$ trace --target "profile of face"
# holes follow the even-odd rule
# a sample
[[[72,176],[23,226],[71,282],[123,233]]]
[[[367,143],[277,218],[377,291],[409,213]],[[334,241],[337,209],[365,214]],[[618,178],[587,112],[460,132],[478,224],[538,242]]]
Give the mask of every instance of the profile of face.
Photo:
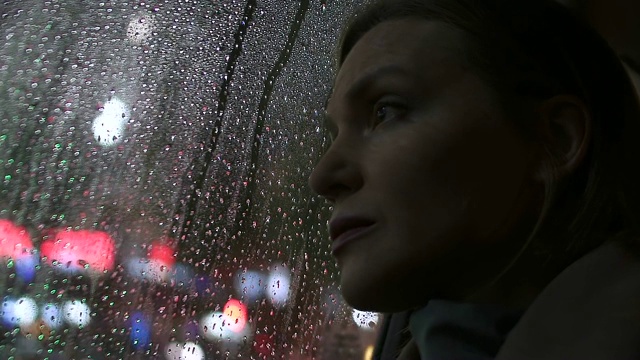
[[[537,211],[533,187],[530,145],[515,127],[513,118],[504,112],[497,93],[464,58],[467,37],[463,32],[441,22],[413,19],[400,19],[380,23],[365,34],[350,51],[339,71],[327,109],[328,124],[332,137],[331,145],[312,172],[310,183],[312,189],[333,204],[333,212],[329,224],[332,241],[332,251],[340,270],[341,291],[347,302],[358,309],[380,311],[398,311],[422,305],[430,298],[437,297],[461,300],[497,274],[522,246]]]

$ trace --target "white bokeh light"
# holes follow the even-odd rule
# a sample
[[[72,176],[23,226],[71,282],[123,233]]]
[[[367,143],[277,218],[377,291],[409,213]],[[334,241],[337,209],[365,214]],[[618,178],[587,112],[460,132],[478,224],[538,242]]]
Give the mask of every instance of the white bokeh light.
[[[14,313],[17,319],[18,325],[22,326],[26,326],[32,324],[37,319],[38,313],[38,308],[36,302],[32,299],[28,297],[22,297],[15,302],[14,309]]]
[[[246,338],[250,335],[250,327],[246,326],[240,331],[233,331],[233,319],[222,312],[217,311],[215,312],[209,312],[201,318],[199,324],[201,333],[207,340],[214,341],[227,341],[238,342]]]
[[[357,326],[363,329],[370,330],[374,330],[379,320],[379,314],[374,312],[367,312],[353,309],[352,313],[352,317]]]
[[[70,324],[77,327],[83,327],[88,325],[91,321],[90,314],[90,309],[88,305],[83,303],[78,300],[71,300],[64,303],[63,308],[63,315],[65,320]]]
[[[211,340],[222,340],[226,339],[230,336],[234,336],[234,334],[226,324],[229,320],[225,314],[221,312],[210,312],[203,316],[200,321],[200,330],[202,334],[206,339]]]
[[[291,285],[291,275],[289,269],[283,266],[278,265],[273,267],[273,270],[271,271],[267,280],[266,293],[268,298],[273,305],[281,307],[285,305],[288,299]]]
[[[130,121],[131,113],[127,105],[115,96],[105,103],[99,114],[93,121],[92,129],[94,137],[101,146],[112,146],[121,142],[123,138],[126,124]]]
[[[41,310],[43,322],[51,329],[56,329],[60,328],[63,324],[63,319],[62,310],[59,305],[50,303],[43,305]]]
[[[236,273],[234,281],[234,288],[236,295],[246,303],[254,302],[262,298],[264,295],[267,282],[267,277],[262,273],[258,271],[252,271],[254,270],[246,271],[241,270]]]
[[[8,299],[2,304],[2,309],[0,310],[3,320],[8,324],[20,326],[27,326],[33,323],[37,319],[38,309],[36,301],[28,297],[23,297],[16,300]]]
[[[172,272],[170,268],[157,261],[147,259],[138,257],[134,257],[127,260],[125,267],[129,274],[134,277],[161,283],[168,281]]]
[[[142,15],[134,16],[129,23],[127,27],[127,37],[132,43],[136,44],[140,44],[144,42],[152,36],[155,25],[155,21],[151,15],[144,14]]]
[[[177,343],[179,342],[170,342],[165,349],[166,360],[205,360],[205,353],[201,346],[193,342]]]

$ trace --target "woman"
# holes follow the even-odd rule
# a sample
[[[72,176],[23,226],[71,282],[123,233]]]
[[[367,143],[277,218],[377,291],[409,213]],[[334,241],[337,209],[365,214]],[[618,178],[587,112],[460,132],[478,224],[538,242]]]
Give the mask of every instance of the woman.
[[[359,309],[389,313],[377,354],[378,359],[640,359],[640,261],[636,244],[639,238],[640,196],[637,189],[640,177],[634,165],[640,158],[640,118],[636,96],[621,64],[602,39],[559,5],[550,1],[476,0],[382,0],[360,11],[345,31],[339,53],[339,70],[327,108],[327,124],[333,142],[310,176],[310,186],[334,206],[329,226],[333,252],[341,272],[341,290],[347,302]]]

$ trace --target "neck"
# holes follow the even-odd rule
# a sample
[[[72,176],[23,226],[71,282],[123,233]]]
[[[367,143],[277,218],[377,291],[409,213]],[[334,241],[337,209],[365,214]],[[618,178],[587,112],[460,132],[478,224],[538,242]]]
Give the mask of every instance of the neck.
[[[464,300],[468,302],[482,304],[494,304],[514,309],[524,309],[528,307],[540,293],[563,269],[546,263],[540,256],[536,256],[531,249],[526,249],[512,264],[507,263],[497,275],[486,282],[478,288],[469,296]]]

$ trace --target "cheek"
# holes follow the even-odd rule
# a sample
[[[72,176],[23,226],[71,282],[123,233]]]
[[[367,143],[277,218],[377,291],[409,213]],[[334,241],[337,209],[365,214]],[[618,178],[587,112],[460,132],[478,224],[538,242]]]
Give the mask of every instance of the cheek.
[[[368,162],[372,165],[367,184],[372,186],[371,193],[376,194],[385,213],[385,217],[394,228],[395,232],[402,234],[405,242],[420,243],[426,238],[436,241],[449,241],[452,229],[462,222],[466,222],[467,194],[463,188],[468,177],[460,172],[468,165],[460,162],[469,160],[463,156],[458,156],[453,139],[443,143],[443,137],[428,137],[414,131],[407,131],[400,139],[389,146],[381,146],[370,153],[376,160]]]
[[[490,239],[495,233],[505,231],[510,225],[511,219],[520,212],[523,191],[526,183],[528,164],[525,148],[523,141],[508,129],[494,128],[476,129],[471,136],[462,136],[448,149],[441,163],[442,167],[438,171],[444,177],[441,181],[466,202],[469,222],[468,226],[474,230],[473,236],[480,241],[494,241],[499,239]]]
[[[370,182],[377,185],[376,193],[386,202],[391,213],[387,214],[393,222],[408,223],[407,231],[427,233],[411,235],[423,237],[428,234],[439,237],[460,236],[471,237],[483,242],[500,228],[506,226],[507,219],[518,206],[519,195],[526,176],[526,153],[521,140],[507,128],[492,127],[476,128],[472,131],[441,133],[408,131],[394,143],[372,147],[371,160]]]

